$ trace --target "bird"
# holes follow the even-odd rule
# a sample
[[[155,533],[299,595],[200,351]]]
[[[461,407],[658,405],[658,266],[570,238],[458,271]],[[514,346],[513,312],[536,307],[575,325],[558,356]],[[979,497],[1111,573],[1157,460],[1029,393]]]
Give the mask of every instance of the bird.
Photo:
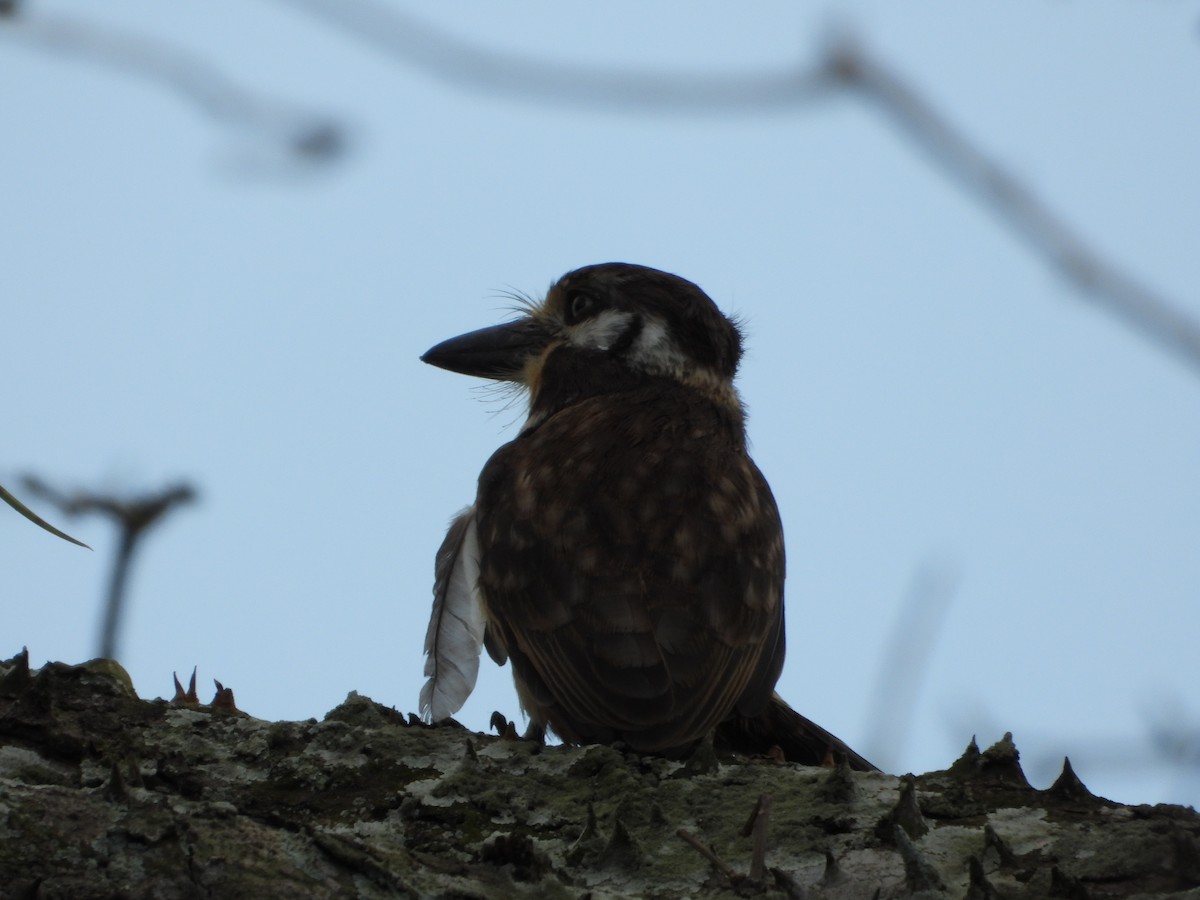
[[[775,690],[785,657],[784,598],[785,554],[781,518],[769,485],[747,451],[746,413],[734,382],[742,353],[743,333],[699,286],[679,276],[646,266],[612,262],[580,267],[558,278],[541,301],[527,300],[519,318],[442,341],[421,356],[423,362],[449,371],[517,385],[528,393],[528,416],[516,437],[495,451],[479,475],[475,502],[456,516],[435,559],[434,605],[425,641],[426,665],[419,706],[426,721],[442,721],[458,710],[475,686],[482,648],[500,665],[510,662],[519,701],[534,733],[552,732],[568,744],[620,744],[638,753],[684,758],[710,739],[718,749],[750,754],[781,754],[789,761],[813,765],[844,761],[857,771],[876,768],[843,742],[790,707]]]

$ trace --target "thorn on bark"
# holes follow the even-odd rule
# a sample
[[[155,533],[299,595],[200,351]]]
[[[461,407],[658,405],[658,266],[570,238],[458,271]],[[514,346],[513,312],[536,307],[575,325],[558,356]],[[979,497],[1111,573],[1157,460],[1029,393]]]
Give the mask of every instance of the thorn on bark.
[[[210,704],[213,710],[231,713],[238,713],[232,689],[224,687],[220,681],[214,679],[214,683],[216,688],[216,693],[213,700]]]
[[[920,809],[916,793],[916,777],[910,774],[902,777],[899,797],[895,805],[880,821],[875,830],[876,836],[889,843],[894,833],[893,829],[898,826],[906,832],[907,836],[915,840],[925,835],[930,829]]]
[[[988,850],[995,850],[1000,868],[1009,869],[1016,867],[1016,857],[1010,846],[999,835],[989,822],[984,828],[984,856]]]
[[[802,885],[790,874],[781,869],[773,867],[769,870],[776,888],[783,891],[788,900],[808,900],[808,893]]]
[[[987,878],[982,863],[978,857],[973,855],[968,858],[969,880],[968,891],[963,900],[1002,900],[1001,895]]]
[[[170,702],[170,706],[200,709],[205,707],[199,700],[196,687],[197,673],[198,668],[194,667],[186,691],[182,685],[177,674],[173,672],[174,694]],[[220,681],[214,679],[216,690],[213,700],[207,708],[215,712],[219,712],[245,716],[246,714],[237,709],[232,689],[224,687]]]
[[[1050,897],[1065,898],[1067,900],[1092,900],[1092,896],[1080,879],[1071,876],[1062,871],[1057,865],[1051,869],[1050,890]]]
[[[833,768],[820,784],[817,790],[820,798],[831,803],[844,804],[850,803],[859,797],[860,791],[847,758],[843,755],[839,760],[837,766]]]
[[[983,752],[980,757],[980,769],[989,775],[1009,784],[1026,788],[1031,788],[1019,764],[1019,752],[1016,747],[1011,732],[1006,732],[1002,739]]]
[[[938,872],[924,857],[902,827],[898,824],[893,826],[893,839],[904,863],[906,885],[910,891],[946,891],[946,886]]]
[[[460,762],[460,768],[476,768],[478,764],[478,757],[472,741],[469,738],[464,741],[464,751],[462,759]]]
[[[578,865],[587,858],[594,855],[599,855],[603,848],[599,833],[596,814],[593,804],[589,802],[587,806],[587,814],[584,827],[581,833],[565,854],[566,861],[571,865]]]
[[[103,793],[106,799],[119,803],[125,803],[129,797],[128,787],[117,763],[112,761],[110,768],[109,779],[105,784]]]
[[[600,856],[600,862],[604,865],[624,869],[635,869],[641,866],[643,858],[643,853],[640,847],[621,818],[617,817],[614,821],[613,830]]]
[[[174,696],[171,701],[171,705],[195,707],[200,705],[196,687],[197,667],[194,667],[187,690],[184,690],[177,676],[177,673],[173,673],[175,692]]]
[[[753,844],[751,864],[749,872],[749,877],[751,881],[757,884],[763,883],[766,871],[765,860],[767,848],[769,821],[771,806],[771,800],[769,794],[761,794],[758,799],[744,832],[753,836]]]
[[[691,778],[696,776],[715,773],[720,767],[713,744],[713,735],[709,734],[698,742],[691,754],[686,760],[682,768],[673,773],[671,777],[676,778]]]
[[[32,682],[31,670],[29,663],[29,656],[27,647],[23,647],[22,651],[9,661],[13,665],[0,681],[0,695],[12,697],[20,696]]]
[[[949,772],[964,775],[977,775],[979,767],[979,761],[981,754],[974,735],[961,756],[951,765]]]
[[[1077,801],[1096,799],[1095,795],[1090,792],[1075,773],[1068,757],[1064,757],[1063,767],[1059,776],[1047,791],[1048,794],[1060,800]]]
[[[496,866],[508,866],[515,882],[535,882],[541,879],[551,867],[546,855],[539,851],[529,835],[522,833],[495,834],[481,845],[480,860]]]
[[[823,887],[829,887],[834,885],[843,880],[845,875],[832,851],[827,849],[824,854],[825,860],[824,869],[819,884]]]

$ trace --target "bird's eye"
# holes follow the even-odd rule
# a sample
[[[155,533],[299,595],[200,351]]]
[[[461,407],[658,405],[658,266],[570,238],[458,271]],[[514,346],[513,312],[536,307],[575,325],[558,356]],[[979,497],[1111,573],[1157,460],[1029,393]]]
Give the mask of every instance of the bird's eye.
[[[594,313],[598,305],[596,298],[591,295],[583,293],[575,293],[568,296],[566,308],[566,324],[575,325]]]

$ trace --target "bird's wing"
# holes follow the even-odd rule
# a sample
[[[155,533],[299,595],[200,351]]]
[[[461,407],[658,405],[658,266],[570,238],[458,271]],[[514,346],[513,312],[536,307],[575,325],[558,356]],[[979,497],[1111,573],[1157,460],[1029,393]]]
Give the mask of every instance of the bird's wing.
[[[427,721],[439,721],[453,715],[463,704],[472,691],[476,681],[485,627],[485,616],[479,593],[479,554],[475,509],[472,505],[455,517],[436,556],[433,609],[425,640],[426,663],[424,670],[427,680],[420,693],[419,706],[422,717]]]
[[[768,703],[783,660],[783,542],[778,514],[767,484],[740,445],[699,407],[661,415],[657,405],[626,395],[619,409],[599,398],[571,406],[496,453],[480,480],[481,581],[490,626],[512,660],[528,712],[571,740],[623,740],[641,750],[668,750],[684,746],[707,733],[736,707],[756,714]]]

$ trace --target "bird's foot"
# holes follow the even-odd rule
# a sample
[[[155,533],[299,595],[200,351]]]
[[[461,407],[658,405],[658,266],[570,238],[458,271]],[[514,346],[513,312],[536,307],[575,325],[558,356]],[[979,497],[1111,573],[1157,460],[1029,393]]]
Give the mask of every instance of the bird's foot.
[[[507,719],[503,714],[498,711],[494,711],[489,722],[490,726],[496,730],[501,739],[515,741],[519,739],[516,729],[515,723]]]

